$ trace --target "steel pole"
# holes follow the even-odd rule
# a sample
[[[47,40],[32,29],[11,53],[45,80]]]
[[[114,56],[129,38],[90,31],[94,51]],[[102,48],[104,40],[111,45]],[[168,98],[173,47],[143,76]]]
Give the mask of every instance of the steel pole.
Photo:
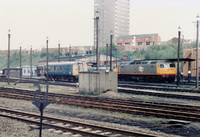
[[[69,48],[69,62],[71,62],[71,45]]]
[[[47,81],[47,85],[48,83],[49,78],[48,71],[48,39],[47,37],[46,44],[46,73],[47,77],[46,75]]]
[[[197,20],[197,32],[196,45],[197,49],[196,54],[196,88],[199,88],[199,39],[198,41],[199,37],[199,20]]]
[[[21,45],[20,48],[20,80],[22,76],[22,60],[21,49]]]
[[[110,36],[110,71],[112,71],[112,33]]]
[[[60,43],[59,41],[58,48],[58,62],[60,62]]]
[[[96,70],[99,71],[99,53],[98,40],[98,23],[99,17],[96,17],[96,63],[97,67],[96,65]]]
[[[46,62],[47,66],[46,64],[47,68],[47,77],[46,90],[46,100],[48,100],[48,93],[49,85],[49,81],[48,68],[49,68],[48,65],[48,38],[47,36],[46,45],[46,51],[47,55],[46,56]]]
[[[33,73],[32,70],[32,48],[31,46],[30,53],[30,77],[34,76],[31,74]]]
[[[108,61],[108,44],[106,44],[106,69],[107,71]]]
[[[178,55],[177,60],[177,87],[180,83],[180,73],[179,69],[180,55],[180,36],[181,32],[179,30],[178,33],[178,50],[177,57]]]
[[[8,40],[8,59],[7,70],[8,84],[9,86],[10,82],[10,31],[9,29]]]
[[[39,137],[42,137],[42,127],[43,123],[42,125],[43,117],[43,103],[41,101],[40,106],[40,126],[39,130],[40,128]]]
[[[117,67],[117,47],[116,49],[116,69]]]

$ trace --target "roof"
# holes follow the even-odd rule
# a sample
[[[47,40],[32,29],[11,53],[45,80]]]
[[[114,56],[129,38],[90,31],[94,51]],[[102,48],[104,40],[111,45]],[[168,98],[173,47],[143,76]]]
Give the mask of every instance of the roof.
[[[134,37],[138,38],[143,37],[151,37],[159,34],[155,33],[151,33],[153,34],[141,34],[133,35],[119,36],[118,39],[129,38],[133,38]]]
[[[61,65],[74,64],[82,64],[82,62],[78,63],[80,62],[49,62],[48,65]]]
[[[148,59],[144,60],[133,60],[136,61],[157,61],[161,60],[164,61],[168,61],[177,62],[179,60],[177,59]],[[197,59],[184,58],[180,58],[179,61],[195,61]]]
[[[71,61],[75,61],[83,58],[94,56],[96,54],[86,54],[84,55],[80,55],[70,56],[72,57],[66,56],[60,57],[60,61],[69,61],[69,57]],[[58,58],[54,58],[52,59],[48,59],[49,62],[54,62],[58,61]],[[38,61],[41,62],[46,62],[46,60],[41,60],[43,61]]]

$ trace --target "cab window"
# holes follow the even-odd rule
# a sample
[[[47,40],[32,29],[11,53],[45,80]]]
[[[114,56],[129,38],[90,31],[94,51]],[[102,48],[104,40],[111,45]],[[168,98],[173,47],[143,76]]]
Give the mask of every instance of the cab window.
[[[87,71],[87,67],[88,66],[84,65],[84,71]]]
[[[170,64],[170,68],[173,68],[171,67],[175,68],[175,64]]]
[[[160,64],[160,68],[164,68],[164,64]]]
[[[78,68],[79,66],[78,70],[81,71],[82,71],[82,64],[78,64]]]
[[[75,71],[78,71],[78,66],[76,65],[74,65],[75,69]]]

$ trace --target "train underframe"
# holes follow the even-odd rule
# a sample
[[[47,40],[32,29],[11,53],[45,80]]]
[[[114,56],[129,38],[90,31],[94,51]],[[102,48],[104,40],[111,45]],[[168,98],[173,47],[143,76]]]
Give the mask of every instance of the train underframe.
[[[128,74],[130,75],[119,74],[118,76],[118,80],[129,81],[140,81],[155,82],[164,82],[173,83],[175,80],[175,75],[132,75]]]
[[[49,80],[56,81],[63,81],[74,82],[78,82],[78,76],[69,75],[71,76],[67,75],[49,75]],[[46,75],[45,76],[47,79]]]

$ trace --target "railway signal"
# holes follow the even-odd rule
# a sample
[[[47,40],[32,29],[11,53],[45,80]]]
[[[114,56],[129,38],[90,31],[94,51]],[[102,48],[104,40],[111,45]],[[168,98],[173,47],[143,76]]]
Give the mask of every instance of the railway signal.
[[[43,111],[47,106],[48,104],[49,106],[50,102],[48,99],[48,91],[46,94],[46,101],[42,101],[41,99],[41,95],[38,99],[36,98],[37,94],[40,95],[42,94],[41,89],[39,84],[37,84],[34,86],[38,86],[38,91],[37,89],[34,93],[34,101],[31,103],[33,104],[39,109],[40,113],[40,128],[39,126],[40,132],[39,137],[43,136],[42,135],[42,125],[43,115]]]

